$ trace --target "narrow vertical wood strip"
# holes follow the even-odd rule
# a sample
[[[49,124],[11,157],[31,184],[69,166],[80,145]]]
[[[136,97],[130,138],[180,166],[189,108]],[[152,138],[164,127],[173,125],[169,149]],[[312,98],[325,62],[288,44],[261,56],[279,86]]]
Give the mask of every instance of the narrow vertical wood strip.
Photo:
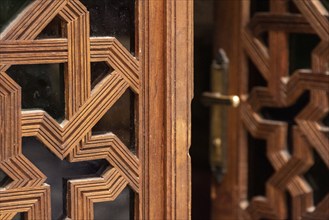
[[[189,0],[182,1],[166,1],[166,44],[165,48],[167,56],[165,57],[166,61],[166,80],[167,84],[165,88],[166,96],[166,111],[166,137],[165,141],[166,149],[165,153],[166,157],[166,208],[166,219],[191,219],[191,205],[190,201],[191,197],[191,167],[189,154],[189,150],[191,142],[191,136],[190,132],[191,126],[191,119],[190,108],[193,95],[193,18],[193,2]]]

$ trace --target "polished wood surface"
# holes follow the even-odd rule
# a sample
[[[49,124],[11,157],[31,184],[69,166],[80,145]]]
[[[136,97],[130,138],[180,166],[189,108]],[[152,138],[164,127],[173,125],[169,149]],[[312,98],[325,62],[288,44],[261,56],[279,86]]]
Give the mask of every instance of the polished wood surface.
[[[0,167],[13,181],[0,191],[0,219],[10,219],[20,212],[26,212],[27,219],[51,219],[50,186],[45,184],[46,176],[33,165],[22,153],[22,137],[35,136],[52,152],[61,159],[68,158],[70,162],[100,159],[105,159],[114,167],[105,171],[100,178],[69,180],[67,208],[69,219],[93,219],[93,203],[114,200],[128,184],[136,194],[135,219],[190,219],[191,198],[190,191],[190,159],[188,154],[190,143],[190,106],[192,97],[193,53],[193,1],[138,1],[136,10],[138,14],[136,19],[138,52],[135,58],[115,37],[89,37],[89,14],[85,6],[77,0],[47,0],[33,2],[0,34],[0,104],[1,108]],[[67,71],[65,77],[65,91],[66,119],[60,124],[43,110],[21,110],[21,89],[6,73],[11,65],[24,64],[42,64],[67,62]],[[136,155],[129,150],[114,133],[93,136],[90,131],[129,87],[136,95],[136,111],[137,151]],[[36,39],[39,34],[56,15],[66,23],[67,37],[56,39]],[[90,85],[90,62],[105,62],[115,70],[103,79],[93,90]]]

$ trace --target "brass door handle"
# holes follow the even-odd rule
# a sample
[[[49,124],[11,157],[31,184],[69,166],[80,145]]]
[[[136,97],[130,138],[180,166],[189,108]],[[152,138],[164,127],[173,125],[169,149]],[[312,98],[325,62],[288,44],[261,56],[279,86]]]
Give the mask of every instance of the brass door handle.
[[[202,95],[202,100],[203,104],[207,106],[218,105],[228,105],[234,107],[238,107],[240,102],[240,98],[238,96],[234,95],[228,96],[230,95],[222,95],[221,93],[217,92],[204,92]]]
[[[210,92],[204,92],[202,95],[201,102],[205,105],[210,107],[210,156],[210,163],[211,169],[215,178],[220,183],[226,171],[227,165],[227,153],[228,149],[227,132],[227,112],[229,111],[228,107],[237,107],[241,101],[237,95],[222,95],[228,93],[228,84],[229,76],[228,78],[229,60],[226,55],[224,50],[220,49],[218,53],[211,66],[211,70],[210,77],[211,81],[210,86]]]

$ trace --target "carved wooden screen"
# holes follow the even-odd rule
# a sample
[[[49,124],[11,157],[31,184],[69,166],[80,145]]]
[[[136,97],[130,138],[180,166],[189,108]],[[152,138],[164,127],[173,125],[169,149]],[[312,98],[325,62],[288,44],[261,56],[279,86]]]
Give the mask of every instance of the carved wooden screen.
[[[101,134],[96,134],[92,131],[126,92],[131,90],[131,97],[136,95],[135,104],[140,90],[140,62],[124,47],[122,42],[104,33],[99,37],[90,37],[95,33],[93,21],[97,15],[90,10],[97,10],[87,1],[67,0],[53,0],[49,1],[29,1],[22,11],[0,34],[0,78],[1,134],[0,169],[10,180],[3,184],[0,193],[0,219],[18,218],[18,213],[23,213],[26,219],[58,219],[67,217],[73,219],[94,219],[97,215],[94,211],[99,203],[115,201],[128,187],[138,194],[140,190],[140,162],[136,155],[134,138],[130,146],[124,141],[124,137],[114,129]],[[65,114],[62,118],[49,113],[60,104],[52,106],[46,110],[23,109],[26,97],[25,92],[33,92],[34,98],[41,96],[43,92],[49,92],[51,85],[47,85],[47,89],[32,91],[24,89],[24,81],[31,81],[26,71],[31,65],[46,65],[62,64],[64,85],[62,93],[65,100]],[[95,164],[83,163],[75,169],[76,174],[86,166],[96,165],[95,173],[88,173],[94,178],[82,177],[69,179],[63,184],[67,187],[64,192],[51,193],[53,185],[47,185],[45,173],[27,158],[27,150],[22,149],[22,145],[31,145],[34,154],[40,153],[39,145],[43,145],[59,158],[73,163],[98,160]],[[92,87],[93,66],[101,62],[105,65],[104,70],[106,74]],[[53,207],[56,201],[50,198],[62,195],[66,203],[60,202],[65,211],[63,216],[57,214],[63,211]],[[133,122],[138,115],[138,111],[134,112],[130,108],[125,109],[121,106],[121,111],[131,113]],[[139,126],[132,124],[133,128],[130,132],[133,137]],[[110,2],[113,7],[125,7],[126,0],[121,5]],[[22,141],[22,137],[37,137],[39,144],[30,138]],[[51,75],[52,70],[48,68],[41,73]],[[101,167],[103,167],[98,176],[94,176]],[[25,75],[18,79],[21,70]],[[40,67],[30,70],[35,73]],[[39,108],[31,103],[30,108]],[[135,12],[134,1],[130,1]],[[115,13],[127,13],[125,10]],[[110,217],[103,213],[103,218]],[[40,83],[40,78],[34,83]],[[117,114],[109,117],[118,117]],[[59,23],[58,28],[54,22]],[[104,24],[104,29],[109,27]],[[109,74],[109,69],[114,69]],[[132,17],[134,23],[136,17]],[[51,163],[50,158],[47,163]]]
[[[328,141],[329,81],[329,23],[328,2],[315,0],[282,0],[258,1],[250,1],[248,6],[252,14],[249,22],[242,32],[242,43],[248,58],[249,94],[242,97],[241,116],[248,134],[246,163],[250,167],[246,171],[240,171],[242,181],[240,187],[246,190],[246,195],[239,205],[245,219],[329,219],[329,145]]]
[[[190,159],[188,154],[190,142],[190,105],[192,97],[192,58],[193,32],[192,1],[161,0],[157,1],[111,0],[0,0],[0,190],[0,219],[135,219],[190,219]]]

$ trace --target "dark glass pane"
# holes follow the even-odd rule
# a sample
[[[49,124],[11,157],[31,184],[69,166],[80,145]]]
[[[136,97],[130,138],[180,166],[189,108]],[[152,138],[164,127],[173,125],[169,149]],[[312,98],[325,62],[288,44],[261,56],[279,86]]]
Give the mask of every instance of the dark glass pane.
[[[248,74],[249,79],[248,87],[248,91],[251,92],[254,87],[265,87],[267,86],[267,82],[262,75],[258,69],[253,62],[249,59],[248,60],[249,66],[248,64],[249,70],[249,76]]]
[[[127,188],[125,188],[117,198],[113,201],[109,202],[95,203],[94,206],[94,219],[97,220],[123,220],[134,219],[134,193],[131,189]]]
[[[250,17],[252,18],[255,14],[260,13],[269,12],[270,8],[270,1],[268,0],[251,0],[250,3]],[[261,32],[259,36],[259,40],[260,40],[265,44],[263,45],[269,46],[268,41],[269,41],[269,37],[268,32]]]
[[[17,213],[12,220],[22,220],[26,219],[25,216],[26,213],[24,212],[22,213]]]
[[[134,94],[129,88],[122,96],[114,105],[103,117],[94,127],[92,130],[93,135],[102,134],[109,133],[107,132],[112,132],[120,138],[122,142],[134,152],[135,151],[134,118]]]
[[[319,42],[320,42],[320,38],[318,36],[309,34],[290,34],[289,36],[290,52],[289,56],[290,56],[290,62],[289,70],[292,75],[294,71],[298,69],[310,69],[311,67],[311,57],[313,49],[315,49]]]
[[[310,100],[310,96],[309,92],[304,92],[297,100],[293,105],[283,108],[277,107],[279,108],[271,107],[264,107],[261,111],[262,114],[264,118],[271,120],[284,121],[288,123],[295,123],[295,119],[301,110],[304,109],[309,102]]]
[[[30,0],[0,0],[0,32],[13,20],[17,17],[17,15],[32,1]]]
[[[267,153],[266,142],[265,140],[257,139],[253,138],[249,133],[248,136],[248,199],[251,200],[255,196],[264,196],[266,193],[266,183],[274,172],[274,170],[270,162],[267,157]]]
[[[60,122],[65,118],[65,109],[64,86],[64,64],[41,64],[39,65],[19,65],[10,67],[7,71],[10,77],[18,83],[22,88],[22,109],[42,109],[44,110],[55,119]]]
[[[256,13],[261,12],[268,12],[270,9],[270,1],[268,0],[251,0],[250,5],[250,13],[251,11],[250,15],[252,16]]]
[[[87,161],[75,163],[71,163],[65,160],[60,159],[50,151],[49,152],[48,148],[41,143],[35,138],[23,138],[23,154],[37,167],[48,177],[46,181],[51,187],[51,200],[52,220],[64,219],[66,216],[66,201],[67,185],[67,181],[73,179],[80,179],[90,177],[99,177],[103,172],[109,165],[107,161],[103,160]]]
[[[294,146],[293,139],[293,128],[296,124],[295,119],[298,115],[302,109],[304,109],[309,102],[310,98],[310,96],[309,92],[304,92],[294,104],[285,108],[274,108],[266,107],[261,109],[261,113],[264,118],[266,119],[278,121],[286,122],[288,127],[287,136],[287,145],[288,149],[292,154],[293,150],[293,144]]]
[[[329,193],[329,169],[324,162],[322,157],[314,150],[313,151],[314,164],[304,175],[308,182],[311,186],[313,190],[313,196],[315,205],[316,205],[323,200],[325,196]]]
[[[287,210],[286,208],[287,214],[287,220],[292,219],[293,216],[292,213],[293,208],[292,207],[293,201],[291,196],[289,192],[287,190],[286,193],[286,204]]]
[[[12,180],[9,176],[0,169],[0,188],[3,188],[7,186]]]
[[[91,63],[91,88],[93,88],[103,79],[113,71],[113,68],[108,65],[107,63],[103,62],[94,62],[96,63]]]
[[[64,37],[66,36],[67,26],[65,22],[60,19],[57,15],[45,28],[38,36],[37,39],[55,38],[59,38]]]
[[[111,36],[115,37],[130,51],[134,54],[135,48],[135,0],[82,0],[80,1],[87,7],[90,14],[90,24],[91,22],[90,32],[92,36]]]

